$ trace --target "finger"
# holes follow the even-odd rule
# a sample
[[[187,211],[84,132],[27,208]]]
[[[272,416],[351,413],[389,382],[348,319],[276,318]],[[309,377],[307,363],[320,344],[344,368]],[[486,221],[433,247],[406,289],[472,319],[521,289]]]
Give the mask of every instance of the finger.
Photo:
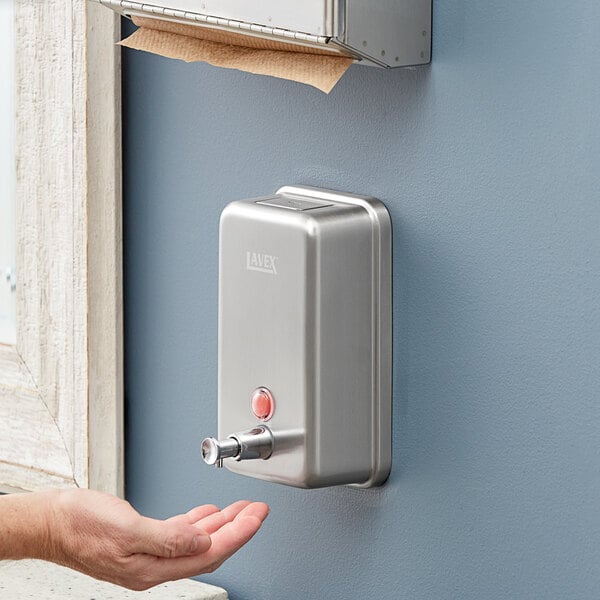
[[[242,500],[232,504],[220,511],[203,518],[196,522],[194,526],[203,531],[211,535],[228,522],[232,521],[241,511],[252,503],[249,501]]]
[[[132,553],[140,553],[169,558],[206,552],[211,547],[211,540],[209,535],[195,526],[180,519],[175,519],[164,521],[157,520],[144,517],[140,517],[138,523],[133,532],[135,539],[132,549]]]
[[[239,500],[221,510],[215,506],[203,507],[198,507],[193,509],[184,515],[178,515],[168,520],[182,521],[188,523],[190,522],[201,531],[211,534],[230,521],[232,521],[244,508],[250,504],[250,500]],[[194,520],[195,516],[199,518]]]
[[[255,535],[270,512],[267,504],[257,502],[250,505],[237,516],[234,521],[229,523],[224,526],[217,532],[211,536],[212,542],[211,548],[204,554],[208,560],[212,560],[212,570],[216,569],[229,558]]]
[[[220,510],[217,506],[210,504],[195,507],[186,513],[172,516],[166,521],[178,521],[190,524],[194,524],[201,519],[214,513]]]
[[[166,581],[191,577],[214,570],[252,538],[258,530],[269,512],[268,506],[262,503],[253,503],[248,505],[231,521],[224,524],[213,536],[213,544],[207,552],[199,555],[175,558],[171,559],[155,557],[140,557],[146,561],[151,561],[145,568],[152,576],[154,584]]]
[[[204,505],[193,508],[185,514],[185,515],[190,523],[193,524],[202,519],[206,517],[219,511],[220,509],[216,506],[212,504],[207,504],[209,505]]]

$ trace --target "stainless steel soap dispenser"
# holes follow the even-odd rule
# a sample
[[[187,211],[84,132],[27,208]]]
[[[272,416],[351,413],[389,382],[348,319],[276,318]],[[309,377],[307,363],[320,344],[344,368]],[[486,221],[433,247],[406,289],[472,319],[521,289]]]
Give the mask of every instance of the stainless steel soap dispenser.
[[[232,202],[222,212],[220,227],[219,308],[218,438],[206,438],[201,445],[205,462],[260,479],[306,488],[346,484],[368,487],[382,484],[390,474],[391,458],[391,222],[385,206],[377,199],[308,187],[282,187],[275,195]]]

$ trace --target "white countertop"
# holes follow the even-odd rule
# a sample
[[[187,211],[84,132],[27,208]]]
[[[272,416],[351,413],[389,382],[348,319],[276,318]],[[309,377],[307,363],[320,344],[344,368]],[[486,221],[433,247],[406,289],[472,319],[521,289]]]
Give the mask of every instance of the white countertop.
[[[24,560],[22,561],[0,561],[0,598],[7,600],[138,600],[228,600],[227,592],[221,588],[191,580],[184,580],[166,583],[143,592],[134,592],[112,584],[99,581],[77,572],[45,561]]]

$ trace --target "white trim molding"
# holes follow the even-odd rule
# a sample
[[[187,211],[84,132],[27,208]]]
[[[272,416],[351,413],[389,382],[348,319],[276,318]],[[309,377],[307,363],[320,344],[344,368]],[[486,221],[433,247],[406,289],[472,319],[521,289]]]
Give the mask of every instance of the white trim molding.
[[[115,14],[85,0],[15,0],[16,70],[16,203],[17,345],[0,347],[0,486],[31,490],[49,487],[89,487],[123,495],[123,398],[120,94],[119,21]]]

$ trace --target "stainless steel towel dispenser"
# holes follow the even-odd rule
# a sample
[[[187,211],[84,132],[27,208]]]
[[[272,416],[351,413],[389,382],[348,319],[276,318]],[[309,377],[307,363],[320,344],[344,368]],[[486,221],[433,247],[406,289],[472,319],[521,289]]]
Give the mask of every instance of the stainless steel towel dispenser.
[[[432,0],[285,0],[268,0],[249,2],[245,0],[152,0],[148,2],[141,0],[95,0],[129,17],[146,17],[193,25],[206,29],[217,29],[244,37],[259,37],[284,48],[340,54],[352,57],[358,62],[372,66],[393,67],[428,64],[431,59],[431,24]]]
[[[201,445],[204,462],[226,467],[231,471],[275,482],[307,488],[346,484],[368,487],[385,482],[391,468],[391,225],[387,209],[377,199],[307,187],[282,187],[275,195],[233,202],[222,212],[220,228],[219,308],[218,438],[206,438]]]

